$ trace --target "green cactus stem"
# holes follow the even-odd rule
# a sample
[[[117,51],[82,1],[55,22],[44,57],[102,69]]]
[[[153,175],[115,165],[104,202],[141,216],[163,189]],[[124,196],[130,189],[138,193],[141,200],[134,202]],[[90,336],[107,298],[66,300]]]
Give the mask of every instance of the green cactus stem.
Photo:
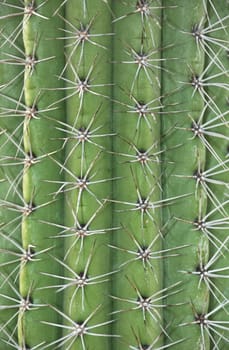
[[[229,1],[223,0],[0,0],[0,350],[165,350],[227,350],[229,342],[229,322],[228,245],[229,221],[228,142],[229,138],[228,103]]]

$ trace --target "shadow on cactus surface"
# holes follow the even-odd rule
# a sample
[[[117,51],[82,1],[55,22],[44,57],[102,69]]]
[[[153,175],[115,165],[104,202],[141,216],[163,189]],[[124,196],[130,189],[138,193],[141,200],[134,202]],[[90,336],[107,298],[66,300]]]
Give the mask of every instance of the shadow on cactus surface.
[[[0,350],[18,349],[23,350],[164,350],[229,350],[229,141],[229,1],[222,0],[0,0]]]

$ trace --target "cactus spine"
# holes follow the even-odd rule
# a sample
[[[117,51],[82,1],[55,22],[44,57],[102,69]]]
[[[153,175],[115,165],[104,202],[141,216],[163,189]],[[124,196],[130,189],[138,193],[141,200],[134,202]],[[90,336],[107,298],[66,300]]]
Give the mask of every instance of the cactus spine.
[[[120,349],[145,350],[174,349],[223,350],[228,348],[228,190],[228,1],[206,0],[183,1],[179,0],[32,0],[0,0],[0,254],[0,349],[20,349],[113,350]]]

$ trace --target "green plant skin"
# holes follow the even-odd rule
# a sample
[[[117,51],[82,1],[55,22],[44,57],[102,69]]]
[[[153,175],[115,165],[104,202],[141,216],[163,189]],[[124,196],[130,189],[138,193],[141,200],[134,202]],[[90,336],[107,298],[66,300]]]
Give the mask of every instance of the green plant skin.
[[[161,45],[160,38],[160,24],[161,8],[153,9],[153,18],[143,24],[140,13],[133,13],[136,9],[136,2],[126,2],[118,1],[113,4],[113,11],[115,15],[114,24],[114,44],[113,48],[114,56],[113,78],[115,86],[113,90],[114,100],[114,111],[113,130],[118,135],[114,139],[114,159],[115,165],[114,170],[115,176],[120,176],[121,180],[114,184],[114,196],[115,200],[114,213],[114,226],[122,226],[123,229],[118,230],[113,239],[113,244],[117,249],[113,249],[113,263],[116,269],[123,264],[118,274],[114,276],[113,287],[112,286],[114,301],[113,310],[123,310],[117,314],[113,332],[122,336],[120,340],[113,345],[113,349],[126,349],[132,346],[136,346],[137,338],[142,345],[150,345],[155,338],[163,332],[160,318],[162,314],[161,307],[156,308],[158,315],[152,310],[155,319],[146,311],[146,318],[144,322],[143,311],[140,307],[136,311],[137,304],[130,303],[138,300],[137,289],[143,297],[149,297],[162,289],[162,259],[152,259],[150,263],[152,267],[146,262],[144,267],[143,260],[133,261],[137,256],[127,252],[137,252],[138,248],[134,242],[133,237],[142,248],[147,248],[160,232],[160,208],[148,209],[151,217],[137,209],[138,195],[144,199],[149,196],[148,201],[153,202],[159,201],[161,197],[160,188],[160,162],[146,161],[148,168],[135,158],[137,149],[141,152],[145,152],[152,147],[149,153],[155,153],[159,151],[160,135],[160,117],[158,112],[160,108],[160,87],[157,82],[160,78],[160,70],[146,68],[148,74],[141,68],[136,78],[136,74],[139,68],[138,64],[134,63],[133,50],[138,54],[149,54],[153,48],[156,53],[148,58],[158,60],[160,56]],[[154,115],[148,112],[145,118],[139,116],[134,110],[136,103],[146,104],[155,99],[149,108],[156,108]],[[151,251],[161,251],[161,236],[153,244]],[[160,67],[160,60],[152,63]],[[158,347],[161,343],[163,336],[157,342]],[[162,2],[158,1],[156,6],[160,7]],[[154,36],[152,41],[151,30]],[[128,159],[128,155],[133,157]]]
[[[15,240],[20,242],[20,225],[15,229],[15,220],[17,220],[18,214],[2,204],[6,200],[20,205],[20,201],[11,186],[11,182],[21,170],[22,166],[9,165],[1,166],[5,162],[3,158],[7,156],[14,157],[17,151],[15,145],[7,138],[6,134],[0,134],[0,149],[1,153],[0,168],[0,224],[1,235],[10,235]],[[6,239],[1,236],[0,245],[0,263],[1,267],[0,286],[0,305],[11,305],[14,303],[3,296],[16,297],[6,280],[6,275],[8,278],[11,274],[11,280],[15,279],[18,271],[12,274],[13,270],[17,269],[17,263],[11,263],[16,258],[11,254],[7,254],[7,251],[15,251],[15,247]],[[4,97],[9,96],[15,99],[19,98],[22,87],[21,81],[16,80],[15,82],[4,87],[5,84],[9,83],[12,79],[20,73],[20,66],[12,66],[2,63],[0,65],[0,84],[1,88],[0,93],[0,113],[4,112],[4,108],[13,108],[16,106]],[[1,34],[0,39],[0,60],[7,60],[6,53],[17,54],[16,50],[7,42],[3,45],[6,36],[7,38],[19,22],[16,17],[12,22],[5,19],[0,19],[0,30]],[[6,307],[6,310],[2,309],[0,315],[1,333],[0,348],[6,350],[13,349],[2,340],[7,338],[2,331],[2,326],[7,326],[3,329],[11,333],[16,326],[17,322],[17,317],[14,318],[15,310]],[[1,130],[7,130],[8,135],[16,130],[21,122],[20,118],[6,118],[0,117],[0,126]],[[3,6],[1,9],[1,16],[8,15],[14,11]],[[14,287],[18,288],[18,281],[16,278]],[[20,133],[16,133],[16,137],[20,139]]]
[[[204,68],[204,53],[197,49],[195,41],[191,34],[185,34],[184,32],[190,33],[194,24],[199,23],[204,16],[204,9],[201,1],[195,1],[184,3],[180,1],[172,1],[168,4],[177,8],[166,8],[167,2],[165,3],[164,20],[167,24],[163,31],[163,45],[170,45],[173,37],[173,46],[165,52],[163,57],[167,59],[166,64],[167,69],[171,70],[172,74],[163,76],[164,93],[166,97],[164,103],[170,113],[163,116],[162,129],[163,134],[167,134],[161,146],[167,149],[178,146],[174,151],[168,152],[162,166],[162,170],[164,178],[163,191],[165,197],[175,196],[184,193],[191,193],[188,197],[166,208],[163,214],[165,222],[171,219],[169,232],[165,238],[165,248],[178,244],[188,244],[189,248],[182,252],[180,256],[172,262],[168,259],[164,265],[164,280],[165,286],[180,280],[182,290],[179,294],[173,295],[166,300],[167,304],[184,303],[181,307],[166,308],[165,313],[166,323],[171,324],[170,334],[173,340],[184,339],[182,343],[176,345],[172,348],[176,350],[185,348],[192,349],[202,349],[201,333],[199,325],[194,324],[180,326],[184,323],[195,322],[195,313],[199,314],[207,311],[209,302],[209,292],[203,284],[198,287],[199,278],[179,271],[195,271],[200,262],[200,256],[207,262],[209,252],[208,241],[192,224],[198,217],[200,210],[203,214],[206,209],[206,197],[201,189],[196,190],[196,182],[191,177],[198,168],[198,163],[203,168],[205,163],[205,150],[198,138],[193,138],[193,134],[190,130],[192,123],[192,119],[198,118],[204,106],[203,102],[197,91],[193,96],[193,88],[190,84],[192,73],[200,75]],[[209,349],[209,339],[205,337],[205,350]],[[178,61],[170,61],[170,57],[179,57]],[[178,219],[189,221],[184,222]],[[174,108],[171,103],[175,103]]]
[[[111,148],[111,128],[110,124],[111,108],[110,98],[111,94],[111,56],[111,21],[109,9],[106,4],[99,0],[87,1],[86,13],[82,1],[73,1],[69,0],[66,5],[66,30],[72,30],[71,24],[81,31],[91,23],[88,34],[89,41],[81,42],[72,55],[72,39],[67,40],[68,48],[66,58],[68,63],[66,71],[68,81],[77,83],[76,73],[83,82],[91,69],[91,74],[88,82],[92,87],[88,87],[89,91],[83,92],[82,102],[78,94],[68,98],[74,91],[66,89],[66,106],[67,114],[66,123],[78,130],[86,129],[92,123],[89,132],[93,135],[102,135],[101,137],[91,138],[92,144],[86,140],[83,147],[81,143],[76,147],[77,140],[69,139],[66,145],[66,169],[79,178],[83,178],[91,167],[87,178],[88,184],[82,191],[77,188],[70,189],[66,185],[65,222],[68,227],[76,226],[75,216],[78,220],[80,225],[85,225],[98,209],[98,214],[88,227],[89,230],[104,230],[104,234],[94,234],[78,239],[76,244],[77,235],[65,238],[65,250],[66,258],[65,263],[74,271],[79,274],[84,272],[89,258],[91,262],[86,277],[91,278],[109,273],[104,278],[100,278],[93,284],[84,286],[84,300],[82,300],[82,288],[75,294],[76,286],[65,289],[64,300],[64,311],[73,321],[82,323],[94,310],[98,309],[86,326],[98,325],[110,321],[110,274],[111,270],[109,249],[108,245],[111,233],[111,205],[108,203],[103,206],[104,201],[110,199],[112,191],[111,168],[111,156],[108,152]],[[87,350],[106,349],[110,348],[110,325],[106,324],[90,330],[96,335],[84,335],[83,339]],[[84,349],[79,335],[75,340],[71,338],[66,344],[71,349]],[[73,176],[66,172],[65,182],[73,181]],[[66,276],[69,276],[69,271],[65,268]],[[98,282],[104,279],[108,281],[102,283]],[[100,33],[101,36],[92,36]],[[72,136],[66,133],[65,137]],[[73,85],[69,83],[66,87]],[[103,85],[96,87],[97,84]]]
[[[6,59],[5,52],[18,56],[18,48],[24,48],[26,57],[34,52],[37,60],[51,58],[36,64],[34,70],[25,69],[23,82],[23,66],[0,63],[0,87],[10,79],[11,85],[0,89],[0,113],[5,108],[22,109],[20,102],[30,108],[34,103],[38,109],[37,118],[23,120],[17,115],[0,119],[0,127],[8,131],[0,136],[0,225],[7,223],[0,231],[0,349],[37,350],[55,349],[70,350],[161,350],[169,348],[176,350],[228,350],[228,330],[227,323],[221,341],[216,334],[204,332],[204,343],[199,324],[181,324],[195,322],[196,315],[208,313],[229,297],[227,269],[220,274],[226,278],[214,278],[215,286],[212,291],[195,275],[201,263],[207,264],[216,252],[216,248],[201,230],[197,230],[194,222],[216,208],[205,189],[192,176],[199,169],[212,169],[219,161],[191,130],[192,121],[199,118],[206,102],[190,83],[192,72],[200,76],[208,64],[213,51],[204,52],[190,32],[193,26],[201,22],[204,27],[215,22],[227,14],[228,1],[206,0],[151,0],[145,2],[134,0],[36,0],[34,4],[47,19],[33,15],[23,20],[23,1],[0,0],[0,59]],[[228,159],[228,125],[215,128],[223,138],[206,138],[221,160]],[[228,111],[226,89],[208,85],[204,90],[215,102],[222,113]],[[205,73],[207,77],[219,72],[219,60],[224,64],[224,74],[215,77],[214,82],[227,84],[228,72],[228,57],[223,49],[211,69]],[[31,245],[35,255],[33,261],[4,265],[15,257],[10,254],[18,250],[16,244],[26,250]],[[32,166],[13,165],[13,157],[9,161],[9,165],[1,167],[7,156],[24,158],[24,151],[36,157]],[[143,297],[157,295],[151,314],[136,307],[139,296],[137,292]],[[214,183],[209,187],[221,204],[229,199],[227,186]],[[134,53],[151,53],[149,61],[153,68],[140,69],[138,63],[131,63]],[[139,245],[143,250],[153,242],[151,253],[157,256],[149,261],[133,261],[139,252]],[[25,312],[18,306],[10,310],[8,306],[16,302],[7,296],[18,299],[29,297],[30,306]],[[22,201],[34,204],[34,211],[28,215],[12,211],[16,204],[23,206]],[[136,101],[143,104],[153,101],[149,108],[155,109],[140,117],[134,112]],[[72,273],[82,276],[88,267],[86,277],[94,283],[78,289]],[[228,41],[228,19],[220,24],[225,27],[210,33],[214,37]],[[82,92],[82,101],[77,92],[77,78],[84,80],[90,70],[88,91]],[[228,251],[224,248],[212,268],[228,267]],[[147,198],[157,207],[147,209],[147,213],[137,209],[137,200]],[[77,28],[82,30],[89,22],[91,26],[86,40],[76,43]],[[227,306],[212,315],[209,319],[228,322]],[[78,222],[82,227],[89,222],[88,230],[99,232],[78,239]],[[79,132],[90,125],[90,142],[79,143]],[[216,210],[210,220],[228,218],[228,204],[221,210]],[[143,19],[136,6],[143,3],[150,6],[147,22]],[[228,221],[224,229],[213,230],[222,242],[228,237]],[[214,177],[228,184],[228,162],[221,167],[226,171]],[[77,182],[88,172],[87,190],[77,189]],[[150,151],[146,163],[137,159],[136,152]],[[211,121],[216,114],[208,107],[202,121]],[[15,28],[19,31],[2,48],[3,34],[9,37]],[[77,333],[77,324],[89,327],[87,334]],[[2,15],[20,13],[3,20]],[[219,48],[213,43],[209,45],[217,53]],[[1,328],[13,316],[8,328]],[[6,4],[22,7],[21,11]],[[227,113],[219,122],[229,119]],[[25,0],[24,5],[30,5],[31,1]],[[72,282],[71,287],[67,286],[70,277]],[[82,324],[89,317],[88,323]]]
[[[60,150],[62,144],[60,140],[61,132],[54,127],[49,118],[63,120],[64,114],[64,104],[60,105],[56,110],[47,112],[47,118],[39,114],[39,110],[45,109],[63,96],[62,90],[47,93],[41,90],[47,87],[47,78],[49,88],[59,88],[63,86],[62,81],[58,81],[56,77],[62,69],[64,63],[63,50],[63,41],[55,41],[61,21],[58,16],[52,17],[53,11],[53,3],[48,2],[40,6],[44,1],[36,1],[39,15],[52,19],[47,20],[33,14],[28,20],[25,14],[23,30],[23,39],[26,56],[35,54],[37,60],[54,56],[56,59],[37,63],[31,75],[26,70],[24,79],[25,89],[25,103],[27,107],[31,107],[37,99],[36,105],[38,118],[25,119],[23,139],[25,152],[32,153],[36,158],[43,156],[40,161],[34,164],[23,174],[23,196],[25,201],[34,205],[34,211],[22,219],[22,244],[25,249],[30,245],[34,246],[35,254],[50,247],[50,253],[58,257],[62,257],[60,242],[54,238],[58,231],[57,227],[43,224],[41,220],[51,223],[61,223],[63,216],[63,200],[55,201],[52,194],[56,192],[59,187],[54,183],[49,183],[55,179],[62,179],[59,169],[50,156],[60,161],[62,156],[60,151],[53,156],[52,152]],[[20,274],[20,293],[25,298],[29,296],[33,305],[26,312],[20,311],[18,329],[19,346],[26,344],[31,348],[43,342],[45,333],[45,342],[50,342],[59,336],[59,330],[54,327],[47,332],[47,326],[41,322],[57,322],[59,318],[54,311],[47,306],[38,306],[47,304],[62,305],[59,296],[50,289],[42,289],[52,284],[52,278],[41,273],[61,273],[61,266],[55,261],[50,262],[50,257],[46,251],[33,260],[22,266]],[[25,2],[25,6],[30,4],[29,0]]]

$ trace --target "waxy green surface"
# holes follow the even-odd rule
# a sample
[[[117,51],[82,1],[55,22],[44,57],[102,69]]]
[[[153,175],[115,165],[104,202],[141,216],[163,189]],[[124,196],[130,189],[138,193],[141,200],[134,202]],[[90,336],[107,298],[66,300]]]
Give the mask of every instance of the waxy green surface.
[[[106,1],[102,0],[30,1],[1,0],[0,5],[0,280],[0,348],[27,350],[63,349],[68,350],[154,350],[171,349],[224,350],[228,347],[228,84],[228,2],[213,0],[186,1],[176,0],[128,0]]]

